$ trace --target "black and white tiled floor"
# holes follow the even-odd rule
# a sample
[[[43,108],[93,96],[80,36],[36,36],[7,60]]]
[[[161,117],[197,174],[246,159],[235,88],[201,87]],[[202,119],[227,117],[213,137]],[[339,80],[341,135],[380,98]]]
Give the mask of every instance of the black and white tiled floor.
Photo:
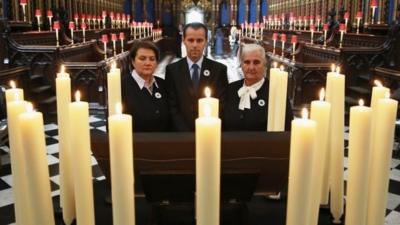
[[[400,160],[398,156],[392,158],[391,167],[388,202],[386,211],[387,213],[385,225],[400,225]],[[58,164],[59,166],[58,149],[58,134],[57,125],[53,123],[45,125],[46,140],[47,148],[47,156],[49,168],[51,184],[52,196],[56,196],[59,195],[59,171]],[[2,163],[2,167],[0,173],[0,211],[13,213],[13,203],[14,201],[12,192],[13,178],[12,180],[9,152],[8,146],[1,146],[0,151]],[[96,129],[104,132],[106,131],[105,122],[103,119],[97,116],[90,116],[90,125],[91,129]],[[99,167],[98,167],[96,159],[92,157],[93,178],[99,180],[105,179]],[[347,175],[348,159],[346,156],[344,162],[345,168],[344,177],[347,181]],[[6,222],[0,221],[1,225],[10,224],[11,221]],[[345,132],[345,139],[347,139],[349,133]]]

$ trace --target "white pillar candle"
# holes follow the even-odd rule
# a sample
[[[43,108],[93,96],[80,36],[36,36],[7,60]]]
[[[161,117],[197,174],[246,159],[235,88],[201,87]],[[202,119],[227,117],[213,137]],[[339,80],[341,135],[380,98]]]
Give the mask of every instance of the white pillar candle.
[[[367,225],[377,225],[384,224],[385,220],[385,215],[388,196],[389,175],[394,139],[395,124],[398,105],[397,101],[389,98],[389,94],[388,92],[386,98],[378,100],[376,115],[379,119],[374,129],[376,130],[373,143],[371,147],[372,158],[370,165],[370,175],[368,195]]]
[[[116,114],[110,116],[108,120],[109,128],[110,162],[111,173],[112,191],[113,224],[134,225],[135,223],[134,184],[133,150],[132,127],[132,117],[126,114],[122,114],[122,108],[121,103],[117,103]]]
[[[116,67],[116,63],[115,60],[112,64],[110,71],[107,75],[107,83],[108,103],[108,110],[109,116],[114,115],[115,113],[116,108],[114,107],[116,103],[121,102],[121,75],[120,69]]]
[[[88,103],[80,101],[80,96],[79,91],[76,94],[76,101],[69,104],[70,121],[74,122],[70,124],[71,134],[70,138],[74,141],[71,144],[71,152],[74,157],[73,171],[74,175],[74,183],[76,210],[77,225],[95,225],[94,213],[93,190],[92,182],[91,151],[90,152],[89,116]]]
[[[57,73],[56,84],[57,110],[58,133],[59,137],[59,145],[60,162],[59,166],[60,174],[60,203],[63,213],[63,219],[66,224],[71,224],[75,217],[75,208],[74,185],[73,173],[72,169],[73,155],[71,154],[70,141],[71,143],[70,134],[69,105],[71,101],[71,81],[68,73],[65,73],[65,68],[62,64],[60,73]]]
[[[347,185],[346,212],[345,225],[361,224],[366,224],[367,203],[368,191],[368,166],[370,147],[370,142],[366,140],[370,139],[371,125],[371,116],[372,112],[371,108],[363,106],[363,102],[361,99],[359,106],[354,106],[350,108],[349,139],[349,158],[348,156],[349,164],[348,173],[349,173]]]
[[[25,178],[27,179],[27,187],[29,201],[28,202],[32,216],[32,224],[51,225],[55,225],[52,200],[51,194],[50,181],[48,166],[44,133],[43,117],[42,113],[33,111],[31,103],[30,106],[26,113],[22,113],[19,117],[19,122],[22,145],[25,154],[26,168]]]
[[[344,183],[343,179],[344,167],[344,112],[345,76],[340,73],[340,68],[337,68],[336,72],[329,72],[327,75],[327,86],[326,84],[327,91],[326,100],[331,103],[332,108],[330,122],[330,161],[330,170],[329,181],[331,194],[330,195],[330,209],[335,223],[340,223],[340,219],[343,213],[343,195]]]
[[[211,116],[211,109],[208,105],[203,108],[205,109],[204,117],[199,117],[195,122],[196,126],[195,130],[196,142],[196,219],[196,225],[219,225],[220,219],[220,185],[221,155],[221,120]]]
[[[6,96],[6,103],[17,100],[23,100],[24,98],[24,93],[23,89],[17,88],[15,82],[11,80],[10,83],[11,88],[6,90],[5,92]]]
[[[13,179],[13,193],[15,201],[14,207],[16,224],[31,224],[32,219],[31,216],[31,211],[29,207],[28,189],[26,177],[25,172],[26,163],[25,162],[25,153],[22,147],[20,129],[18,121],[20,114],[26,112],[26,102],[21,99],[15,99],[13,100],[7,101],[7,115],[8,131],[10,151],[11,168]]]
[[[211,116],[214,117],[219,118],[219,101],[217,98],[209,97],[211,96],[211,92],[210,88],[206,87],[205,90],[205,95],[206,97],[199,99],[198,110],[198,116],[201,117],[206,116],[204,115],[205,109],[204,109],[206,106],[211,108]]]
[[[310,118],[317,122],[316,133],[316,144],[317,148],[313,155],[312,178],[313,178],[312,189],[311,194],[312,192],[310,219],[310,225],[314,225],[318,224],[319,209],[321,198],[323,180],[324,172],[325,171],[328,152],[328,145],[329,125],[331,106],[329,102],[324,101],[325,92],[323,88],[320,93],[320,101],[311,101],[311,113]]]
[[[315,151],[316,122],[308,119],[307,110],[303,109],[303,119],[293,119],[292,124],[290,147],[289,174],[288,195],[286,218],[286,225],[309,225],[310,213],[311,191],[313,151]]]
[[[284,131],[285,126],[287,95],[288,73],[281,67],[280,69],[272,68],[270,71],[269,92],[268,109],[268,114],[267,131]]]

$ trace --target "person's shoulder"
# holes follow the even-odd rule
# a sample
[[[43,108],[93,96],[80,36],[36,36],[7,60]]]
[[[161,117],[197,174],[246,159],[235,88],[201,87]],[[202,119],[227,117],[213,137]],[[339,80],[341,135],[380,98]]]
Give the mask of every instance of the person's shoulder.
[[[181,58],[181,59],[175,62],[168,64],[166,68],[177,68],[181,66],[182,64],[186,62],[186,58]]]
[[[242,79],[240,80],[238,80],[228,84],[228,88],[231,89],[235,90],[238,89],[243,86],[243,84],[244,80]]]
[[[227,68],[225,64],[224,66],[224,64],[219,62],[205,57],[204,60],[210,65],[212,65],[212,67]]]

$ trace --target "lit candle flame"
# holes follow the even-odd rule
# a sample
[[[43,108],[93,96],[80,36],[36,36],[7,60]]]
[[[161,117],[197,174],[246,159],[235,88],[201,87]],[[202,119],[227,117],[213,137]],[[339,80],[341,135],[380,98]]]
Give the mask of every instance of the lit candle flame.
[[[364,101],[365,100],[361,99],[359,101],[359,106],[364,106]]]
[[[205,95],[208,99],[211,95],[211,89],[208,87],[206,87],[205,90]]]
[[[278,64],[279,63],[275,62],[273,64],[274,68],[277,68]]]
[[[32,113],[30,112],[34,112],[33,108],[33,104],[31,102],[27,102],[26,106],[27,112]]]
[[[281,72],[282,71],[284,71],[284,66],[282,64],[280,67]]]
[[[341,67],[340,69],[339,65],[337,68],[336,66],[336,73],[339,74],[340,74]]]
[[[63,65],[61,65],[61,69],[60,73],[63,74],[65,73],[65,66]]]
[[[75,96],[75,101],[78,102],[80,101],[81,96],[80,91],[76,91]]]
[[[116,108],[116,114],[122,114],[122,106],[121,102],[117,102],[115,106]]]
[[[336,67],[333,63],[331,66],[331,71],[334,72],[335,72]]]
[[[117,66],[116,68],[116,62],[114,61],[111,66],[111,70],[116,70]]]
[[[319,97],[320,101],[323,101],[325,97],[325,90],[323,87],[320,91]]]
[[[16,85],[14,81],[12,80],[11,79],[10,84],[11,88],[14,89],[16,88]]]
[[[304,119],[308,119],[308,112],[307,108],[303,108],[302,111],[301,115],[302,113],[302,118]]]
[[[383,87],[383,84],[378,80],[374,80],[374,84],[378,87]]]
[[[204,109],[204,116],[206,117],[210,117],[212,112],[211,108],[209,104],[205,104],[204,107],[203,111]]]

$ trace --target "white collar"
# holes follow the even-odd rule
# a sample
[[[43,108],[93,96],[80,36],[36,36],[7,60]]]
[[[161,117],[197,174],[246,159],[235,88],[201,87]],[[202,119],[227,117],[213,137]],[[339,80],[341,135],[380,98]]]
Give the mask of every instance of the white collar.
[[[186,57],[189,69],[190,70],[192,69],[192,65],[195,64],[197,64],[198,65],[200,70],[201,70],[202,64],[204,57],[205,56],[201,56],[201,57],[197,62],[193,62],[189,57]]]
[[[253,99],[257,98],[257,93],[256,93],[262,86],[264,82],[265,78],[262,78],[261,80],[254,84],[250,86],[246,86],[244,80],[243,85],[237,92],[240,99],[239,106],[237,107],[241,110],[244,110],[245,108],[250,109],[251,109],[251,102],[250,98]]]
[[[133,70],[131,74],[134,79],[138,85],[141,90],[145,87],[145,80],[141,77],[140,77],[136,71],[137,70]],[[153,75],[150,87],[154,84],[155,84],[158,89],[158,85],[155,78],[154,77]]]

